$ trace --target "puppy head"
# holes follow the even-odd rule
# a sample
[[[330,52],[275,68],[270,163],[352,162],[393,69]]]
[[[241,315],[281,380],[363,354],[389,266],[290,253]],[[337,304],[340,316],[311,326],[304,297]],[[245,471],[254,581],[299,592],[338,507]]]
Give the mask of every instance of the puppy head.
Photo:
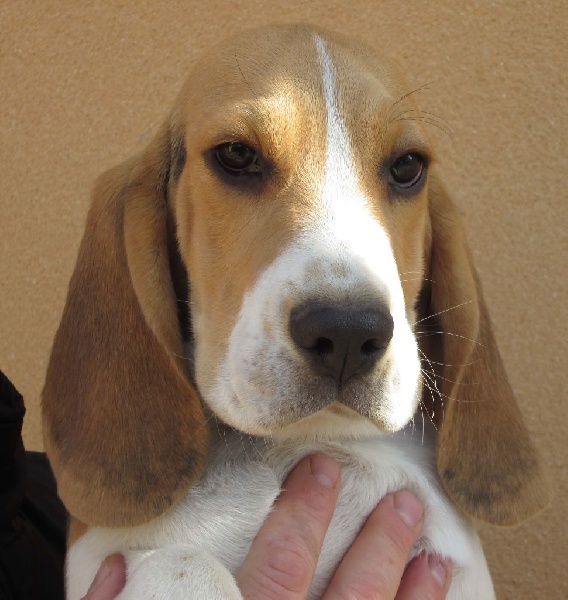
[[[363,420],[386,432],[402,428],[412,417],[421,399],[421,362],[445,403],[439,438],[439,470],[450,494],[467,513],[496,523],[517,520],[537,507],[540,470],[500,365],[476,278],[454,208],[429,174],[433,155],[415,119],[406,118],[406,90],[372,52],[343,39],[299,26],[251,31],[224,44],[198,62],[166,123],[145,152],[102,177],[96,190],[66,307],[54,345],[43,396],[45,440],[64,501],[73,515],[90,524],[123,525],[150,519],[170,506],[200,473],[207,445],[207,427],[197,389],[208,414],[248,434],[287,434],[301,426],[329,435],[336,423],[343,432]],[[415,333],[418,310],[420,322],[438,315],[445,336],[420,349]],[[522,457],[514,471],[498,450],[506,442],[508,452]],[[489,380],[477,389],[482,402],[470,402],[470,381]],[[192,368],[184,358],[183,340],[191,346]],[[500,446],[494,453],[485,451],[489,442]],[[515,495],[516,508],[507,509]]]

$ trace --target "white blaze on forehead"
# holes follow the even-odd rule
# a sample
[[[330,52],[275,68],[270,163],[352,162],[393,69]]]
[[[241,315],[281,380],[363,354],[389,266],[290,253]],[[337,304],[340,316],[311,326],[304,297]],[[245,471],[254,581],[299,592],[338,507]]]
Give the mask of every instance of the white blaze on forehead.
[[[325,43],[320,37],[316,35],[316,44],[322,67],[327,122],[326,131],[326,166],[324,184],[324,198],[335,193],[357,188],[357,183],[351,150],[351,142],[344,122],[338,110],[335,88],[335,69],[330,57],[326,50]]]

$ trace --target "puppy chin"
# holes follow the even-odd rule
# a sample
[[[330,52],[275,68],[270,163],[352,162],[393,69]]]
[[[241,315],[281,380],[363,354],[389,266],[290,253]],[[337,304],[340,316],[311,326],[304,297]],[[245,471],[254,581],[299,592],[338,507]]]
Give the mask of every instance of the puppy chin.
[[[313,389],[306,393],[295,395],[290,392],[286,395],[277,394],[278,400],[273,397],[267,397],[254,393],[252,386],[245,395],[237,393],[232,387],[223,389],[218,384],[207,394],[203,398],[209,413],[226,425],[244,434],[255,436],[271,436],[302,421],[326,409],[335,399],[336,394],[328,393],[315,394]]]
[[[307,442],[330,442],[348,439],[361,439],[378,435],[380,432],[374,424],[366,418],[337,401],[335,401],[325,408],[294,423],[284,426],[273,432],[272,437],[279,440],[289,439]]]
[[[280,439],[293,438],[302,438],[323,441],[327,440],[375,436],[381,432],[386,434],[395,432],[405,427],[415,412],[418,402],[409,403],[407,398],[405,411],[399,404],[396,411],[383,399],[369,398],[368,389],[366,395],[362,395],[353,390],[349,393],[338,393],[336,389],[332,391],[329,386],[321,385],[322,394],[318,394],[316,385],[307,394],[296,397],[283,398],[281,403],[270,403],[268,399],[252,398],[241,399],[232,390],[230,394],[231,400],[222,407],[209,405],[209,411],[219,421],[235,430],[247,435]]]

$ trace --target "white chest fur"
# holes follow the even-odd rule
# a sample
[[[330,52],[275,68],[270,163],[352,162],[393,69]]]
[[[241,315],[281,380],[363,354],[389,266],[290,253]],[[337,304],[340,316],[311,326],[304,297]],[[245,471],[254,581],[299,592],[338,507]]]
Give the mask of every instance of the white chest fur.
[[[181,597],[203,599],[238,597],[224,591],[224,580],[236,572],[280,490],[286,474],[302,457],[315,451],[326,452],[340,462],[342,475],[341,493],[324,545],[309,598],[320,597],[336,567],[369,513],[384,495],[397,489],[409,489],[420,497],[425,507],[425,521],[422,536],[413,553],[434,552],[450,557],[454,565],[453,582],[449,598],[490,600],[494,595],[484,556],[475,529],[447,500],[440,488],[434,470],[432,435],[408,428],[396,434],[388,435],[379,433],[369,437],[332,442],[269,441],[263,438],[249,438],[230,433],[216,439],[201,481],[189,490],[177,505],[157,519],[141,526],[119,529],[92,528],[69,550],[67,575],[68,599],[75,600],[83,596],[105,556],[118,551],[126,555],[129,572],[127,588],[119,598],[140,598],[140,593],[158,593],[157,598],[177,598],[171,587],[169,570],[180,571],[174,563],[183,555],[205,557],[198,565],[202,577],[188,577],[178,584]]]

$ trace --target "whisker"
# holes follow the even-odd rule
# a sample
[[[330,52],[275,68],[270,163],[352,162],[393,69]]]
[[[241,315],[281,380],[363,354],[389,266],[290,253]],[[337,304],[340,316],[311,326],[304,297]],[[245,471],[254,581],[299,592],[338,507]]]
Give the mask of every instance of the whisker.
[[[442,376],[434,373],[430,373],[437,379],[440,379],[447,382],[456,384],[457,382],[448,378]],[[481,384],[478,382],[461,382],[460,385],[467,386],[476,386]]]
[[[424,401],[420,401],[420,403],[423,409],[425,409],[422,411],[422,415],[425,411],[432,425],[437,432],[438,430],[433,420],[433,416],[430,415],[426,407],[423,402]],[[422,445],[424,442],[424,430],[423,432]]]
[[[462,403],[464,404],[469,403],[473,404],[474,403],[476,404],[484,401],[484,399],[482,398],[471,400],[466,400],[458,398],[453,398],[445,394],[441,393],[440,394],[440,400],[444,399],[453,402]],[[443,403],[442,401],[442,405],[443,407]]]
[[[397,100],[392,104],[391,109],[393,109],[399,104],[410,96],[421,91],[428,90],[430,85],[435,83],[439,80],[437,79],[426,83],[411,91],[403,95]]]
[[[462,335],[444,331],[433,331],[429,332],[423,332],[429,334],[427,335],[435,334],[446,335],[463,339],[479,346],[484,347],[482,343]],[[421,334],[416,334],[419,335],[423,335]]]
[[[402,281],[412,281],[419,280],[428,281],[432,283],[436,282],[432,279],[425,277],[424,276],[424,271],[403,271],[405,272],[400,272],[399,275],[400,276]],[[402,279],[404,275],[420,275],[420,277],[411,279]]]
[[[169,350],[169,354],[172,356],[176,356],[174,357],[179,358],[186,361],[190,361],[189,360],[186,356],[177,354],[177,353],[170,351]]]
[[[430,122],[444,128],[444,130],[453,135],[455,134],[455,128],[448,120],[437,114],[419,109],[409,108],[405,110],[402,110],[391,116],[391,122],[395,122],[399,120],[418,120],[426,122]]]
[[[220,437],[222,437],[226,446],[228,446],[228,444],[226,438],[226,434],[225,429],[221,430],[218,417],[217,416],[213,411],[208,419],[208,421],[212,419],[214,420],[217,431]]]
[[[417,321],[416,324],[420,323],[431,318],[445,313],[456,309],[461,307],[472,303],[474,301],[470,300],[469,300],[454,306],[448,308],[433,314],[427,316]]]
[[[432,376],[433,374],[433,379],[430,379],[430,375],[426,371],[425,369],[420,369],[422,373],[427,375],[434,387],[436,392],[437,393],[443,408],[443,403],[442,394],[440,390],[438,389],[435,377],[435,373],[433,368],[428,358],[425,353],[419,350],[420,353],[424,358],[430,365]],[[435,404],[435,399],[433,395],[433,391],[428,384],[423,378],[424,383],[429,390],[433,401],[433,407]],[[431,418],[433,425],[434,412]]]
[[[253,437],[250,434],[248,437],[250,446],[258,458],[262,459],[264,457],[263,456],[259,449],[254,441]]]
[[[440,375],[437,375],[432,366],[432,361],[418,347],[418,351],[422,355],[424,359],[430,366],[431,372],[429,372],[421,367],[420,370],[433,384],[440,399],[442,406],[442,419],[444,415],[444,398],[453,402],[462,402],[465,404],[471,404],[483,401],[483,397],[477,400],[463,400],[459,398],[452,398],[446,394],[443,394],[438,388],[436,381],[436,379],[442,379],[451,383],[456,383],[450,379],[446,379]],[[429,389],[432,395],[432,390],[426,381],[422,378],[425,386]],[[479,385],[474,383],[470,383],[466,385]],[[433,395],[431,399],[435,402]],[[434,379],[432,382],[431,375]]]
[[[209,422],[213,419],[215,419],[216,424],[217,423],[217,419],[214,413],[213,413],[208,417],[207,417],[203,423],[197,428],[197,433],[198,433],[204,428],[208,426]]]
[[[440,391],[436,388],[438,387],[433,388],[424,377],[425,374],[423,370],[423,376],[422,381],[424,385],[429,392],[432,399],[433,405],[434,407],[436,400],[433,394],[436,394],[443,405],[442,393],[441,395]],[[423,402],[421,401],[424,409],[427,410]],[[434,415],[434,410],[433,408],[432,419]],[[436,385],[435,383],[434,381],[434,385]]]
[[[481,398],[472,400],[466,400],[458,398],[453,398],[443,393],[436,387],[435,389],[431,388],[427,381],[423,377],[423,382],[426,388],[432,393],[434,392],[438,394],[443,409],[444,404],[443,401],[444,399],[448,400],[452,402],[467,403],[478,403],[483,401],[485,399]],[[422,369],[421,370],[423,375],[427,373]],[[433,395],[432,398],[434,400]]]
[[[422,374],[426,376],[429,381],[435,386],[436,386],[435,374],[434,373],[430,373],[427,369],[422,368],[420,369],[422,373]],[[439,390],[436,388],[436,392],[440,393],[439,392]]]
[[[238,60],[236,54],[234,55],[235,61],[236,63],[240,73],[247,86],[253,95],[254,97],[255,95],[255,94],[252,88],[249,83],[245,77]]]
[[[419,111],[406,111],[409,113],[413,112],[417,114],[413,117],[410,113],[405,116],[403,113],[395,118],[391,118],[391,124],[400,121],[417,121],[435,126],[447,135],[454,144],[456,139],[454,139],[455,133],[453,127],[446,121],[439,117],[427,116],[426,114],[422,115]]]
[[[442,399],[443,395],[439,389],[438,389],[436,380],[430,376],[430,374],[425,370],[421,368],[421,371],[423,375],[423,380],[422,378],[424,384],[429,390],[433,401],[435,402],[435,399],[433,395],[434,391],[437,394],[441,402],[443,401]],[[424,379],[424,375],[426,375],[426,379]],[[430,383],[429,385],[428,380]]]
[[[458,367],[462,368],[464,367],[473,365],[479,362],[480,359],[466,363],[458,364],[444,363],[435,361],[431,359],[427,359],[429,363],[445,367]],[[422,353],[421,349],[420,352]]]

